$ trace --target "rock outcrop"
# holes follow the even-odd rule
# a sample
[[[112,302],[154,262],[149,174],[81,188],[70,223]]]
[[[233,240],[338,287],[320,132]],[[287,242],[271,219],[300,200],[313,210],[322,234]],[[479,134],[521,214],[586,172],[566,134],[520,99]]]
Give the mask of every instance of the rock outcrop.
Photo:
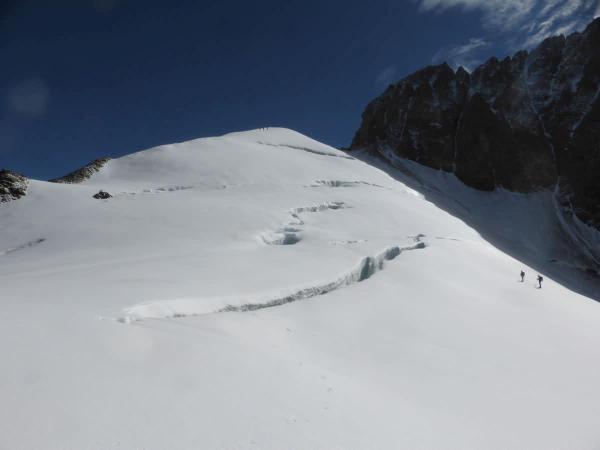
[[[106,157],[102,157],[104,158],[99,158],[76,170],[62,177],[54,179],[48,180],[51,182],[58,183],[62,183],[73,184],[80,183],[91,177],[95,173],[101,170],[111,158]]]
[[[20,174],[7,170],[0,170],[0,203],[16,200],[26,195],[28,184],[28,179]]]
[[[362,116],[362,123],[353,140],[351,149],[366,149],[382,154],[391,151],[398,155],[436,169],[452,172],[467,185],[482,190],[502,188],[521,193],[553,188],[563,211],[600,230],[600,18],[597,18],[582,32],[548,38],[531,52],[521,51],[500,61],[493,57],[470,73],[460,67],[455,71],[446,64],[427,67],[390,86],[383,94],[368,105]]]
[[[101,190],[99,192],[93,195],[93,198],[96,199],[105,199],[112,198],[112,195],[105,191]]]

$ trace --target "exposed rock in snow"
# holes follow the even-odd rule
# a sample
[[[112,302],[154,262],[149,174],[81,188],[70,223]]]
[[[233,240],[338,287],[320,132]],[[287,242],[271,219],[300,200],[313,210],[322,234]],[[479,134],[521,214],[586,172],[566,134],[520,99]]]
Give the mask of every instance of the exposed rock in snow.
[[[28,179],[20,174],[7,170],[0,170],[0,203],[7,202],[18,199],[26,194],[28,185]]]
[[[73,184],[80,183],[90,178],[94,173],[99,172],[101,168],[105,166],[106,164],[112,158],[106,157],[102,157],[104,158],[99,158],[76,170],[62,177],[50,180],[50,182],[61,183]]]
[[[93,198],[98,199],[107,199],[112,197],[112,195],[105,191],[101,190],[99,192],[93,195]]]

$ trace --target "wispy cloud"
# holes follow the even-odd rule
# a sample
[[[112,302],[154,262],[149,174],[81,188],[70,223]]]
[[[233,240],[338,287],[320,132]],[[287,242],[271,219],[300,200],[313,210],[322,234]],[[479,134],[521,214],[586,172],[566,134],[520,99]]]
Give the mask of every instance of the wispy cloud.
[[[470,70],[483,59],[482,56],[482,51],[490,46],[489,42],[479,36],[478,38],[472,38],[466,43],[461,45],[446,47],[444,47],[437,52],[432,59],[432,63],[437,63],[446,62],[451,66],[455,68],[461,66],[468,70]]]
[[[584,27],[595,15],[593,9],[597,5],[596,0],[564,0],[560,1],[552,0],[545,5],[533,19],[529,28],[529,33],[524,42],[524,47],[531,47],[538,44],[545,38],[552,35],[566,35]]]
[[[539,0],[416,0],[419,4],[421,11],[428,12],[443,12],[452,8],[461,8],[466,11],[480,10],[483,14],[483,24],[486,28],[503,29],[509,29],[518,25],[532,12]]]
[[[378,85],[387,85],[394,82],[397,76],[398,72],[396,68],[392,66],[385,68],[378,73],[375,79],[375,83]]]
[[[516,48],[529,48],[536,45],[548,36],[560,34],[567,34],[581,29],[595,17],[600,16],[600,6],[598,0],[413,0],[418,3],[420,10],[427,13],[442,13],[450,9],[461,9],[465,11],[480,11],[483,27],[489,35],[484,36],[489,41],[508,41]]]

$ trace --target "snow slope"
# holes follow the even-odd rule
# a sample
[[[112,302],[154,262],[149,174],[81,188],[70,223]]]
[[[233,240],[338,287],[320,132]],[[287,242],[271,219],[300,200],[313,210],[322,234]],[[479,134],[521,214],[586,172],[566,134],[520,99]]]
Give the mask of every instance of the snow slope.
[[[0,206],[0,353],[0,450],[129,449],[592,449],[600,446],[600,357],[600,304],[546,277],[542,289],[534,288],[535,271],[486,241],[479,233],[385,172],[288,129],[264,129],[154,148],[114,160],[82,184],[68,185],[31,181],[26,198]],[[106,201],[91,198],[101,188],[115,195]],[[517,281],[521,267],[528,273],[524,284]]]
[[[559,281],[570,289],[600,301],[600,263],[595,254],[600,251],[600,232],[580,222],[575,216],[569,217],[556,203],[556,197],[552,189],[525,194],[512,192],[500,188],[490,192],[469,188],[452,174],[441,170],[434,170],[410,160],[396,156],[388,147],[379,154],[363,151],[353,151],[352,155],[387,172],[397,180],[423,194],[427,200],[473,227],[487,240],[503,251],[530,265],[538,271],[543,272]]]

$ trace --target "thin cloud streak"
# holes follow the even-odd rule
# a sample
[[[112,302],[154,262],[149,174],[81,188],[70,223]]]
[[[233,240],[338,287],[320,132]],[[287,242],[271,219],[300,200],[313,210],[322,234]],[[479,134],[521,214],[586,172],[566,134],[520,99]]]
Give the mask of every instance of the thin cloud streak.
[[[444,47],[437,52],[432,59],[432,63],[437,63],[446,62],[455,69],[461,66],[469,71],[483,59],[478,54],[484,49],[488,48],[491,44],[479,36],[478,38],[471,38],[467,43],[451,47]]]
[[[460,8],[466,11],[480,10],[483,14],[483,26],[489,29],[493,29],[508,30],[522,23],[524,19],[528,17],[536,5],[537,0],[417,0],[417,1],[422,12],[443,12],[452,8]]]
[[[560,35],[567,35],[573,32],[582,30],[593,18],[600,16],[600,0],[414,0],[422,13],[442,14],[451,9],[457,9],[467,12],[480,11],[481,17],[482,35],[459,45],[442,47],[433,56],[432,63],[436,64],[445,61],[454,68],[461,66],[470,71],[493,54],[511,54],[520,49],[530,50],[549,36]]]
[[[421,11],[427,13],[442,13],[453,8],[459,8],[465,11],[480,11],[482,15],[482,25],[489,34],[494,36],[496,41],[508,40],[516,48],[530,48],[536,45],[548,36],[562,34],[567,34],[581,29],[595,17],[600,16],[600,6],[597,0],[415,0],[418,4]],[[488,40],[492,39],[486,36]]]

